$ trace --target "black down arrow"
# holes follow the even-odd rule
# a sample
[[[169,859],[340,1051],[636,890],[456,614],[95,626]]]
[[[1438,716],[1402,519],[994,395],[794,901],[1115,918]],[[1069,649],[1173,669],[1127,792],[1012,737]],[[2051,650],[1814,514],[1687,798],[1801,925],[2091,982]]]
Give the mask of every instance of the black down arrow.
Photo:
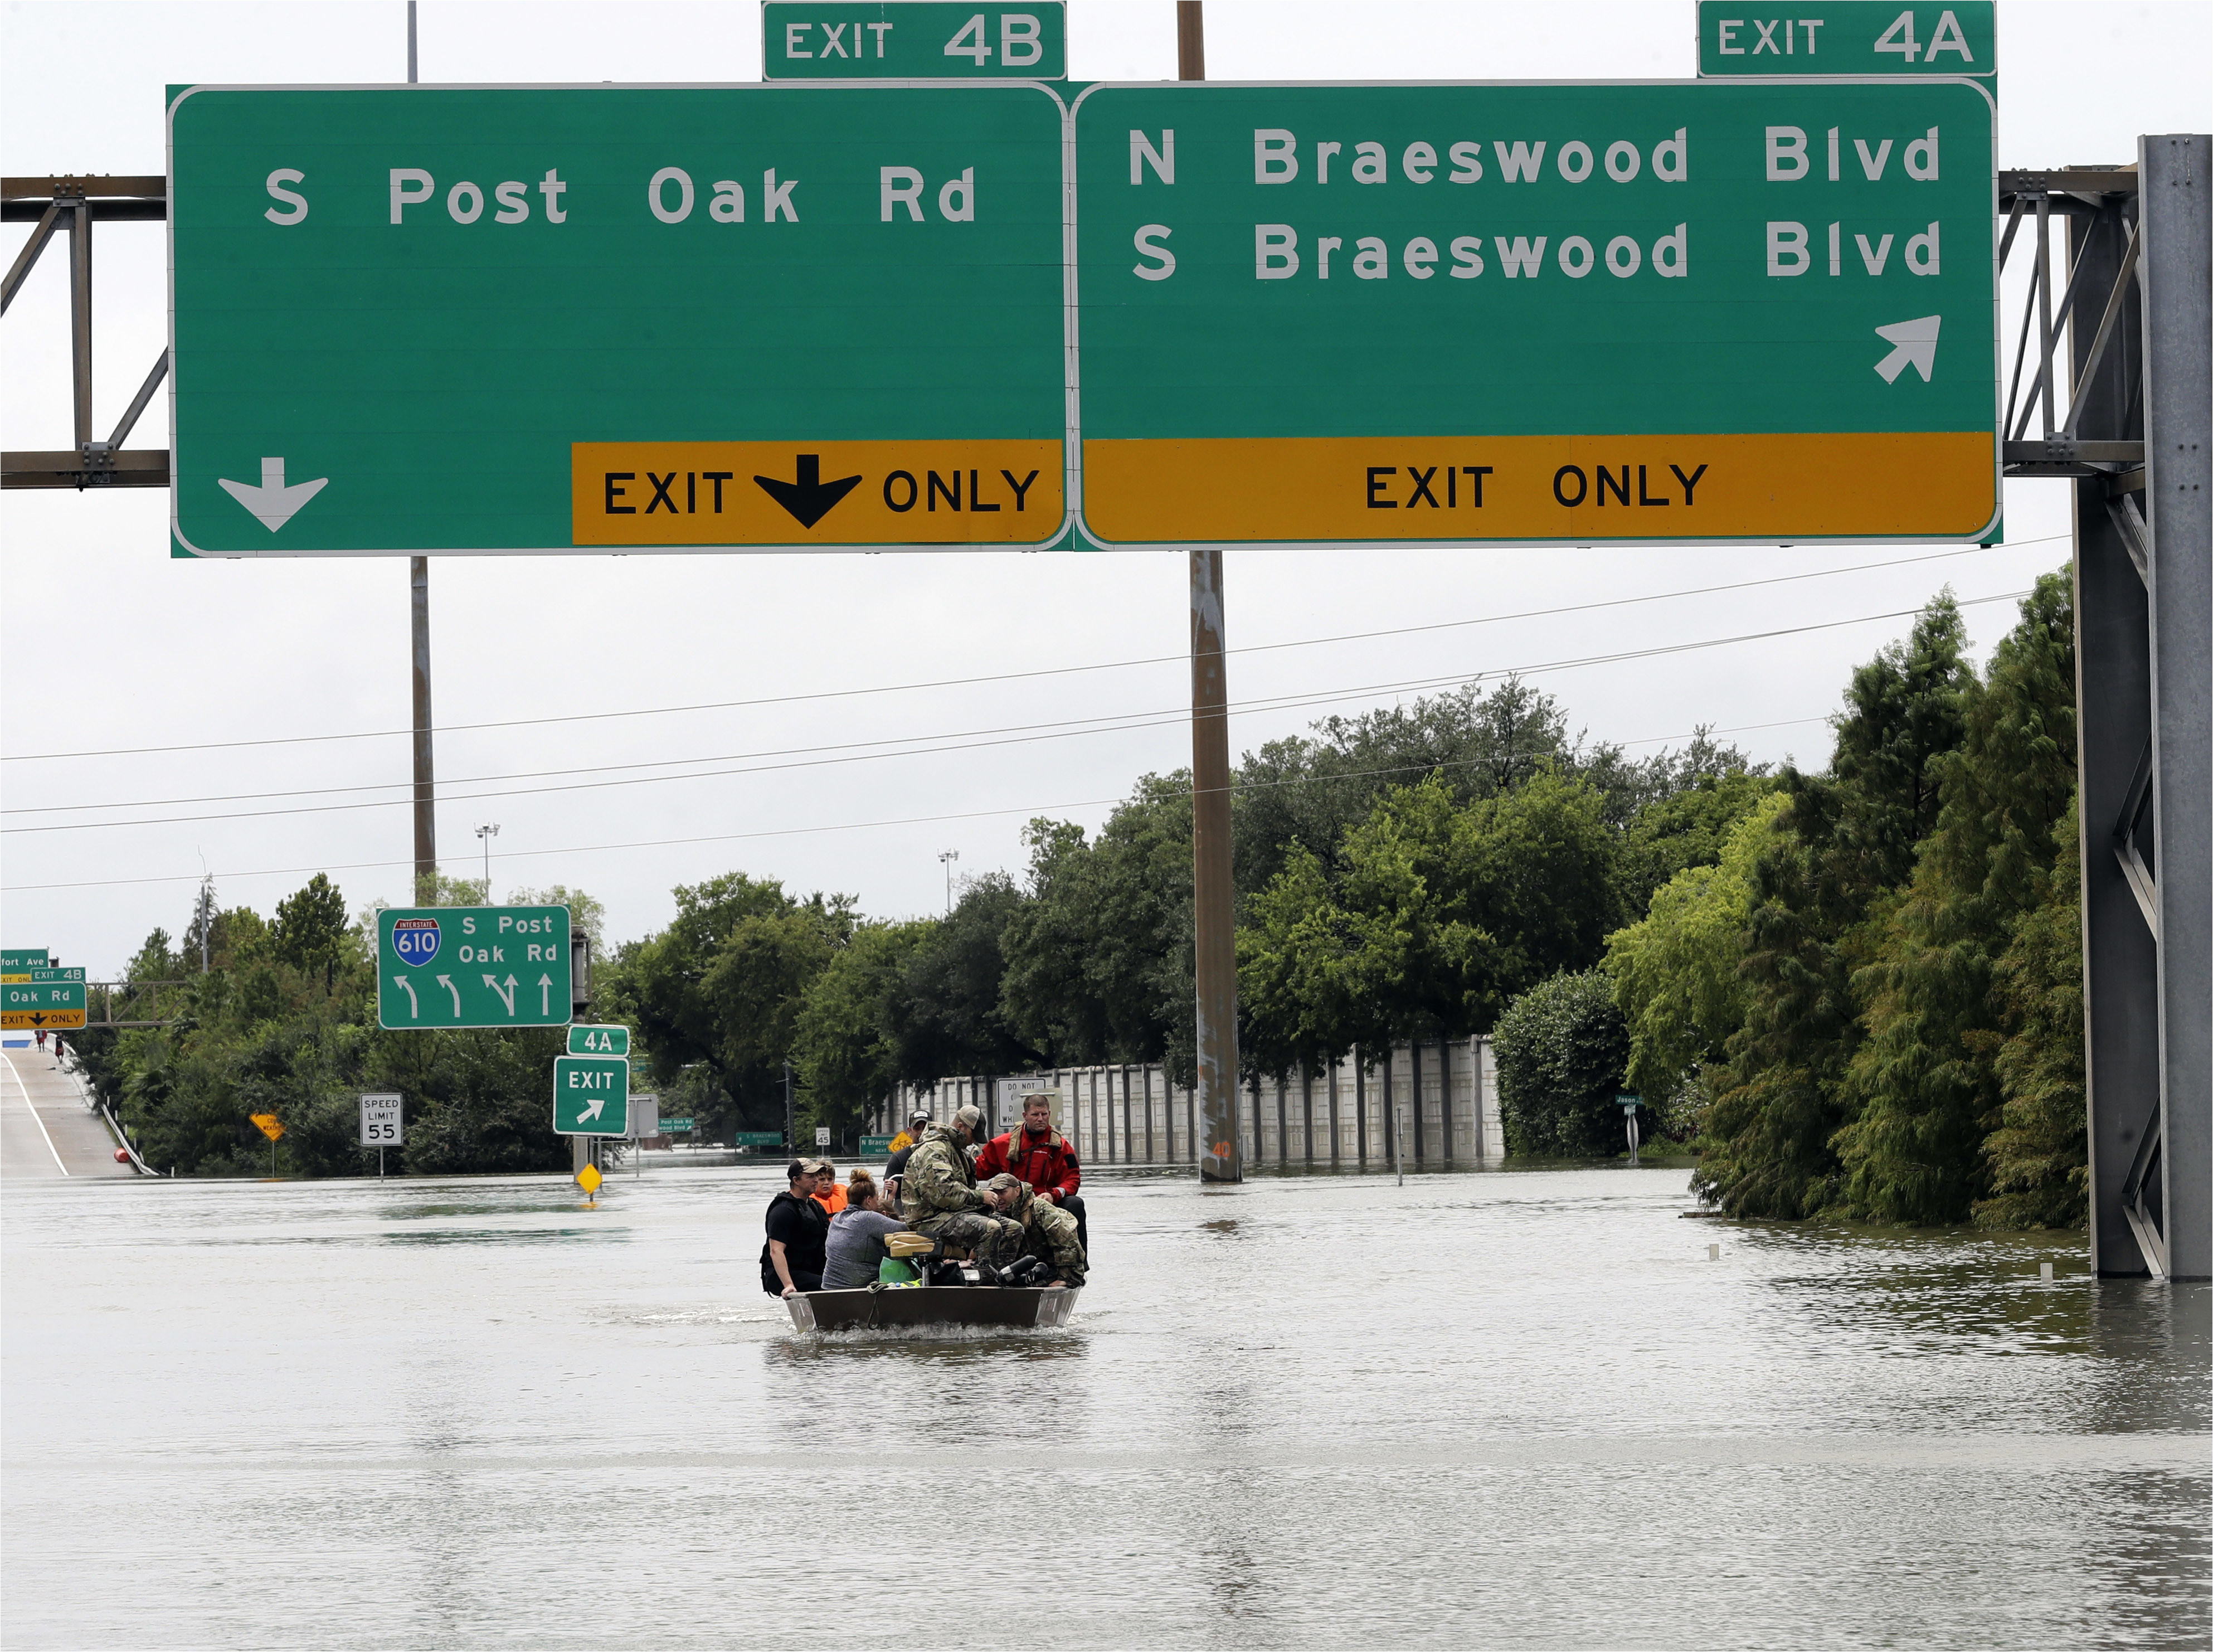
[[[820,456],[814,454],[802,454],[796,456],[796,482],[788,482],[757,474],[753,479],[805,528],[811,529],[863,479],[857,475],[824,483],[820,477]]]

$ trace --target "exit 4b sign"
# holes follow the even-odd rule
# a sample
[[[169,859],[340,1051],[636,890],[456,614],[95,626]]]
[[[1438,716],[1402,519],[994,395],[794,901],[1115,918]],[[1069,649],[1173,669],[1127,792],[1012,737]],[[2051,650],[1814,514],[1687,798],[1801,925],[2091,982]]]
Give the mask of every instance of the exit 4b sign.
[[[1018,79],[1058,81],[1066,75],[1065,9],[1063,0],[1034,0],[1015,6],[985,8],[956,0],[763,0],[763,70],[766,79]]]

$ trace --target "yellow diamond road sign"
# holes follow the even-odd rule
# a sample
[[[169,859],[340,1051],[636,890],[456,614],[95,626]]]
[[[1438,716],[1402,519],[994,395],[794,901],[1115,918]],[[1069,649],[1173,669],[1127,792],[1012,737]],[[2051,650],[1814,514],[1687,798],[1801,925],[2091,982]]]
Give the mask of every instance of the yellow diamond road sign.
[[[603,1180],[601,1173],[594,1166],[588,1164],[576,1173],[575,1180],[589,1194],[594,1194]]]

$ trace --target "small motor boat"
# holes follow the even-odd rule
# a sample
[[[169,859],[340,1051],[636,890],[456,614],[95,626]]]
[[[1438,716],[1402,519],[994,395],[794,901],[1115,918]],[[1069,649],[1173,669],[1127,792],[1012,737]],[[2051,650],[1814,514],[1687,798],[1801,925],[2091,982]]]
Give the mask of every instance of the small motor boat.
[[[803,1332],[930,1326],[1026,1328],[1057,1327],[1067,1325],[1081,1289],[977,1285],[973,1286],[921,1286],[828,1290],[795,1294],[784,1299],[796,1327]]]

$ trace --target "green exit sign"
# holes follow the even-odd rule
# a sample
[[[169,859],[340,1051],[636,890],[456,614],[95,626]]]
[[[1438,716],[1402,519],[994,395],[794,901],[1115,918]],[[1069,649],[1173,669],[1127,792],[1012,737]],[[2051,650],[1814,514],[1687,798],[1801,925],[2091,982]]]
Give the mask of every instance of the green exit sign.
[[[765,79],[978,79],[1060,80],[1065,77],[1065,9],[1062,0],[1041,0],[1008,8],[981,8],[955,0],[880,0],[875,4],[846,0],[766,0],[762,8]]]
[[[1067,513],[1063,104],[1047,86],[978,84],[186,88],[170,105],[174,544],[186,556],[905,545],[1042,546],[1063,533]]]
[[[49,966],[49,953],[46,948],[0,949],[0,971],[15,972]]]
[[[564,1056],[555,1058],[553,1129],[558,1134],[621,1136],[626,1133],[628,1120],[628,1062],[619,1058]]]
[[[1898,0],[1832,0],[1831,3],[1776,5],[1728,0],[1698,0],[1698,73],[1702,77],[1770,76],[1960,76],[1994,78],[1997,68],[1994,0],[1968,0],[1954,4],[1900,4]]]

